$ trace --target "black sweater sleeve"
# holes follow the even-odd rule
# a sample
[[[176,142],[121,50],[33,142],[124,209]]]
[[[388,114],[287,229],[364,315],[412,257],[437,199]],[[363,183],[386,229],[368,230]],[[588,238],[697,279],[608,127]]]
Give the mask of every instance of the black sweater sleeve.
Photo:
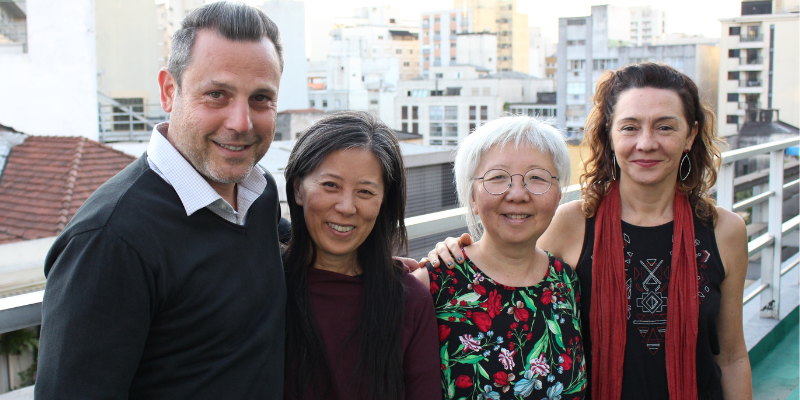
[[[56,260],[46,269],[47,281],[42,307],[43,315],[35,397],[41,399],[127,399],[132,379],[136,372],[148,334],[151,317],[156,306],[156,278],[137,252],[107,227],[60,239],[47,258]]]

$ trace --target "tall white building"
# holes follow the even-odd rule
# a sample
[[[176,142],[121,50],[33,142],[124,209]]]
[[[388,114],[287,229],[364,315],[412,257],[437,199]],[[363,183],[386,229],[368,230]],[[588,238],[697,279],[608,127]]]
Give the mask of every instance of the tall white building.
[[[261,8],[276,24],[280,31],[283,48],[284,68],[281,78],[278,102],[278,111],[306,108],[308,101],[307,74],[307,66],[305,48],[305,11],[303,2],[292,0],[269,0],[264,2]]]
[[[720,87],[718,101],[718,119],[719,131],[722,136],[736,135],[746,122],[754,122],[763,116],[772,117],[773,113],[765,110],[778,110],[780,120],[796,127],[800,125],[800,42],[800,19],[797,2],[783,1],[742,1],[742,16],[720,20],[722,27],[720,46],[721,60],[719,71]]]
[[[0,79],[3,94],[0,98],[0,123],[31,135],[81,136],[96,140],[98,137],[97,88],[97,72],[94,0],[76,0],[68,2],[16,1],[0,3],[0,16],[3,23],[10,19],[13,24],[13,32],[0,32],[4,39],[0,46]]]
[[[394,125],[394,101],[398,80],[416,77],[418,69],[418,44],[416,26],[403,25],[403,21],[397,18],[397,11],[388,5],[354,9],[354,17],[339,19],[327,36],[331,41],[328,55],[324,61],[308,61],[307,83],[310,88],[308,102],[303,108],[309,107],[325,111],[350,110],[364,110],[371,111],[389,125]]]
[[[631,14],[628,9],[605,5],[592,7],[592,15],[584,17],[560,18],[557,60],[557,116],[558,126],[566,129],[570,135],[580,135],[585,125],[597,81],[608,69],[616,69],[632,63],[648,61],[665,63],[684,73],[695,81],[704,99],[715,108],[718,90],[719,47],[710,44],[703,38],[700,43],[636,46],[630,45],[630,27]]]
[[[629,10],[631,14],[630,29],[630,44],[639,46],[646,45],[663,38],[666,34],[666,11],[655,9],[648,6],[642,7],[630,7]]]
[[[486,69],[468,65],[461,66],[431,67],[429,76],[400,82],[395,101],[395,129],[423,135],[423,143],[427,145],[439,145],[454,146],[477,127],[510,111],[510,103],[536,103],[538,92],[553,92],[552,81],[537,79],[523,73],[512,71],[503,71],[492,74]]]
[[[556,52],[556,49],[552,39],[542,36],[540,27],[529,27],[529,40],[530,44],[529,55],[529,75],[539,78],[547,78],[547,72],[546,74],[547,67],[546,58]]]

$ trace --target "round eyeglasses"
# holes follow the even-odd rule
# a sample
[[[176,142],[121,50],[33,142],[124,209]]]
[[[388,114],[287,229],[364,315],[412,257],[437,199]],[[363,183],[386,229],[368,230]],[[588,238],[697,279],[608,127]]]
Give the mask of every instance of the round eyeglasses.
[[[486,172],[483,177],[474,179],[483,181],[483,186],[488,193],[495,195],[500,195],[506,192],[512,185],[514,176],[523,176],[523,186],[532,194],[538,195],[546,193],[552,185],[552,180],[557,178],[548,171],[541,168],[534,168],[524,174],[513,174],[501,169],[493,169]]]

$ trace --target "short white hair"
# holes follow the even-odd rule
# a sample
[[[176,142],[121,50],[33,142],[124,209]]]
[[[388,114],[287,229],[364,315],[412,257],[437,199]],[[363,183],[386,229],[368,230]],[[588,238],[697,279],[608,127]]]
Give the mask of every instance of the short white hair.
[[[474,187],[473,180],[476,169],[481,162],[484,154],[493,147],[501,147],[508,144],[512,144],[516,147],[523,145],[528,145],[544,154],[550,155],[556,168],[555,173],[558,179],[556,190],[561,190],[569,185],[571,169],[569,153],[564,139],[557,129],[549,123],[535,117],[521,116],[505,116],[492,121],[478,128],[463,141],[456,150],[454,165],[454,173],[459,204],[466,209],[466,220],[471,235],[476,241],[481,237],[483,230],[475,213],[472,204],[472,199]]]

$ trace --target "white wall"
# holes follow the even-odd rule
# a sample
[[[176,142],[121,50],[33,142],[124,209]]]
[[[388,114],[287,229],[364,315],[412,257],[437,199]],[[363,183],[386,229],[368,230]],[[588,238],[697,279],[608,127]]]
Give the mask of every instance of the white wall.
[[[90,0],[55,1],[27,0],[28,54],[0,54],[0,111],[0,123],[32,135],[84,136],[97,141],[98,131],[94,1]]]
[[[280,31],[284,55],[284,68],[281,80],[278,102],[278,110],[297,109],[307,108],[309,101],[307,85],[307,61],[305,51],[305,19],[304,2],[289,0],[271,0],[265,2],[261,8],[277,25]]]

